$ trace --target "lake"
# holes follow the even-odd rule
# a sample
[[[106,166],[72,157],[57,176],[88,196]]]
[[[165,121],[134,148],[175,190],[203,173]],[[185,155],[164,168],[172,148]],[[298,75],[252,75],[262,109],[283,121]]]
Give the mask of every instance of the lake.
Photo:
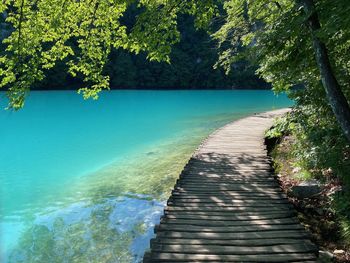
[[[203,139],[220,126],[253,113],[291,106],[292,102],[285,96],[274,96],[272,92],[251,90],[243,91],[118,91],[104,92],[98,101],[85,101],[74,91],[31,92],[23,109],[17,112],[2,110],[6,105],[4,93],[0,93],[1,99],[0,121],[1,125],[0,174],[0,262],[139,262],[153,235],[153,227],[158,222],[167,198],[181,170],[193,152]]]

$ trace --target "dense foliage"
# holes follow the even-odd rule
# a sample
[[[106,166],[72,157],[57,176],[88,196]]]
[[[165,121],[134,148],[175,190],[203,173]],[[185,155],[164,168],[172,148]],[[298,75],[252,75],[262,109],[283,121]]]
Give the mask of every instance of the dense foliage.
[[[73,1],[67,0],[37,1],[19,0],[17,1],[2,1],[0,6],[1,20],[1,38],[6,37],[1,46],[0,63],[0,86],[7,89],[11,108],[19,109],[23,106],[25,96],[29,89],[38,88],[78,88],[85,98],[97,98],[99,90],[113,88],[160,88],[164,89],[175,88],[197,88],[201,89],[216,88],[267,88],[266,83],[254,75],[255,68],[244,62],[236,63],[232,74],[226,76],[222,69],[213,70],[212,67],[217,59],[215,44],[210,38],[207,30],[213,16],[218,14],[218,0],[194,1],[164,0],[152,1],[125,0],[111,1]]]
[[[271,88],[268,84],[257,76],[255,74],[256,67],[252,66],[247,62],[240,62],[233,65],[234,69],[227,75],[222,68],[212,69],[218,58],[216,44],[205,30],[196,30],[193,22],[193,17],[187,15],[178,17],[178,27],[181,34],[180,42],[174,45],[171,52],[170,57],[171,64],[164,62],[148,61],[145,53],[136,55],[125,50],[120,50],[112,49],[103,71],[105,75],[110,76],[110,89],[237,89],[249,88],[258,89]],[[72,78],[67,71],[66,65],[62,62],[58,62],[53,68],[48,71],[44,72],[46,76],[42,81],[34,84],[31,89],[75,89],[83,86],[82,80],[78,78]],[[131,10],[124,15],[123,20],[124,24],[130,24],[135,16],[135,10]]]
[[[277,164],[283,166],[291,166],[297,173],[291,175],[297,180],[304,180],[315,179],[324,184],[326,190],[333,186],[333,191],[327,192],[327,203],[330,203],[329,207],[324,207],[337,218],[339,232],[330,234],[334,237],[339,237],[338,243],[350,247],[350,194],[349,190],[350,184],[350,179],[349,175],[350,167],[350,146],[335,123],[334,117],[325,117],[324,112],[320,111],[315,112],[313,108],[299,105],[293,112],[281,118],[277,119],[273,128],[266,133],[267,137],[280,139],[288,134],[288,138],[293,138],[293,143],[288,150],[288,155],[282,158],[279,156],[274,156],[278,159],[284,159],[284,163]]]
[[[309,29],[306,23],[307,17],[298,1],[282,1],[272,2],[268,4],[264,1],[228,1],[225,6],[229,15],[226,23],[214,36],[220,40],[222,48],[221,56],[218,63],[224,66],[232,64],[243,56],[250,58],[259,65],[258,71],[265,80],[270,81],[277,92],[287,90],[296,103],[295,111],[288,119],[280,121],[270,135],[277,136],[287,131],[293,134],[297,139],[293,150],[293,154],[299,166],[316,178],[327,180],[325,176],[330,174],[337,177],[347,185],[350,185],[350,178],[348,172],[350,168],[350,146],[333,112],[321,80],[321,76],[315,57],[315,53]],[[350,43],[350,19],[347,15],[350,11],[350,5],[345,1],[333,1],[323,0],[317,2],[316,7],[322,28],[316,33],[327,47],[333,70],[345,96],[349,102],[350,96],[350,57],[349,53]],[[348,212],[350,207],[349,194],[345,186],[344,191],[345,196],[336,198],[342,202],[336,202],[337,206],[341,205],[340,214],[348,219],[343,222],[350,222],[350,216]],[[240,49],[240,43],[247,46],[243,53]],[[290,91],[291,87],[301,87],[294,91]]]
[[[233,63],[247,57],[260,66],[258,72],[266,81],[271,82],[275,91],[279,92],[289,90],[293,87],[305,87],[302,91],[295,93],[294,97],[298,105],[305,108],[304,115],[316,114],[316,117],[334,125],[335,120],[333,116],[334,109],[345,112],[349,110],[349,103],[341,109],[332,103],[334,99],[329,94],[324,81],[324,75],[319,68],[323,67],[316,58],[320,51],[315,48],[315,37],[325,46],[325,51],[329,57],[332,71],[339,85],[340,93],[344,94],[348,102],[350,97],[350,59],[348,51],[350,47],[350,19],[348,15],[350,11],[350,6],[346,0],[335,1],[325,0],[317,1],[316,10],[321,27],[315,32],[310,32],[310,27],[307,22],[310,16],[315,15],[305,12],[304,2],[312,2],[311,0],[301,1],[294,1],[288,0],[267,2],[262,0],[246,1],[233,0],[225,2],[225,9],[228,14],[225,24],[213,35],[219,40],[221,52],[218,64],[227,68]],[[242,52],[241,44],[246,47]],[[329,105],[332,106],[333,113],[330,109]]]
[[[12,28],[10,35],[3,41],[6,52],[0,56],[0,74],[1,78],[0,87],[9,87],[8,92],[10,100],[10,107],[19,108],[23,105],[26,92],[32,87],[34,83],[43,79],[45,71],[53,68],[57,62],[63,61],[72,77],[81,77],[87,86],[80,89],[85,98],[91,97],[96,98],[99,91],[109,88],[109,76],[105,74],[104,69],[112,48],[127,50],[136,54],[143,52],[147,53],[147,58],[152,61],[170,61],[171,46],[180,41],[180,33],[177,26],[178,16],[187,14],[195,16],[195,25],[199,28],[204,28],[218,11],[214,0],[197,1],[161,0],[95,0],[91,1],[59,0],[40,0],[36,1],[22,0],[5,0],[0,2],[0,13],[7,15],[6,21]],[[131,25],[124,24],[121,20],[125,12],[136,5],[140,12]]]

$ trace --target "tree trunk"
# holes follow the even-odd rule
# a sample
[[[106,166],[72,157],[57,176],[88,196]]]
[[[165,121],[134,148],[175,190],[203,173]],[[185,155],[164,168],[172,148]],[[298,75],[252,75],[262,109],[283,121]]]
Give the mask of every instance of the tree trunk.
[[[338,82],[332,70],[332,67],[329,59],[328,52],[326,45],[317,37],[316,33],[321,27],[320,23],[315,7],[314,0],[299,0],[303,6],[305,12],[308,17],[308,25],[310,30],[317,63],[321,76],[321,80],[324,88],[326,92],[329,103],[335,115],[337,120],[345,135],[350,143],[350,107],[348,102],[342,91]]]

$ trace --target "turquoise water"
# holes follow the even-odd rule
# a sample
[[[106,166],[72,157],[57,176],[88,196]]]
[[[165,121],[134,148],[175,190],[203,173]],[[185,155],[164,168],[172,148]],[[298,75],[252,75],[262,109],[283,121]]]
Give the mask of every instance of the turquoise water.
[[[73,91],[56,91],[52,92],[31,92],[24,109],[18,112],[0,110],[1,137],[0,159],[0,262],[139,262],[153,234],[153,226],[159,219],[166,199],[180,171],[201,140],[214,130],[230,121],[254,113],[288,106],[292,103],[284,96],[275,97],[271,91],[114,91],[103,93],[98,101],[85,101]],[[2,108],[6,104],[2,94]]]

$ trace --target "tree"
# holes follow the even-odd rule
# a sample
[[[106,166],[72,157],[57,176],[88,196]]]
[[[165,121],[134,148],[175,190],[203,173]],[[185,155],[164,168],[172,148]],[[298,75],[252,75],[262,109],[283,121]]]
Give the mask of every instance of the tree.
[[[33,1],[27,0],[2,0],[0,4],[0,14],[7,14],[6,23],[12,26],[12,34],[3,41],[5,48],[0,57],[0,87],[8,87],[9,107],[17,109],[23,106],[26,93],[35,82],[44,79],[44,71],[51,68],[59,61],[65,61],[69,72],[73,76],[81,76],[87,86],[79,90],[85,98],[97,98],[99,91],[109,88],[109,77],[102,73],[112,48],[123,49],[136,53],[146,52],[149,60],[169,62],[169,57],[171,46],[179,41],[180,36],[177,26],[177,17],[181,14],[195,15],[197,27],[205,27],[217,10],[214,0],[197,1],[193,0],[184,1],[176,0],[40,0]],[[132,26],[122,24],[121,19],[128,8],[136,6],[141,10]]]
[[[292,87],[299,85],[307,86],[308,94],[314,93],[308,101],[309,105],[318,100],[317,96],[323,96],[319,89],[321,84],[327,95],[328,101],[343,132],[350,142],[350,108],[347,98],[349,87],[349,55],[338,51],[349,49],[350,20],[348,14],[350,7],[346,0],[340,1],[323,0],[317,1],[316,7],[313,0],[280,0],[276,1],[250,0],[243,1],[232,0],[225,3],[225,8],[228,14],[224,25],[213,36],[220,41],[221,56],[218,64],[228,68],[231,64],[244,57],[248,57],[259,65],[258,73],[266,80],[271,82],[276,91],[288,90]],[[241,45],[246,46],[242,53]]]
[[[343,92],[342,91],[335,75],[333,72],[332,66],[330,61],[327,48],[325,44],[317,35],[317,33],[321,28],[320,22],[318,16],[315,5],[313,0],[302,0],[300,1],[304,8],[305,13],[307,17],[309,27],[316,57],[317,64],[320,71],[321,79],[329,101],[331,107],[345,135],[350,142],[350,107],[348,102]]]

